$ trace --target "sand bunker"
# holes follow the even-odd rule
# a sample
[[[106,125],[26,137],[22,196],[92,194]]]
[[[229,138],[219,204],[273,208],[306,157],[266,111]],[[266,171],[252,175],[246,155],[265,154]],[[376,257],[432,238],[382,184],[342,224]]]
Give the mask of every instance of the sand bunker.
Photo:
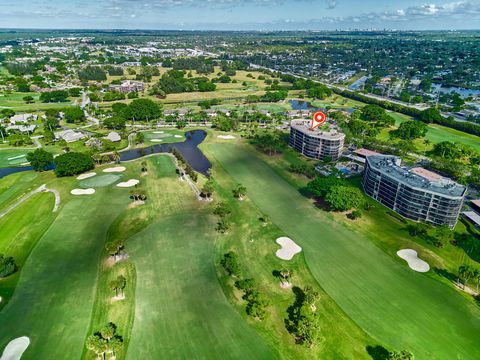
[[[428,263],[418,258],[418,255],[416,251],[411,249],[402,249],[397,252],[397,255],[401,258],[406,261],[411,269],[418,272],[428,272],[430,268]]]
[[[131,179],[125,182],[121,182],[117,184],[117,187],[124,187],[122,188],[132,187],[138,184],[139,184],[140,181],[136,179]]]
[[[152,139],[149,141],[154,142],[163,142],[163,140],[161,139]]]
[[[0,360],[20,360],[22,355],[29,345],[30,341],[28,337],[23,336],[10,341],[7,345],[4,350]]]
[[[89,189],[74,189],[69,192],[73,195],[91,195],[95,193],[95,189],[91,188],[87,188]]]
[[[231,135],[218,135],[217,138],[228,140],[233,139],[235,139],[235,136]]]
[[[281,237],[276,240],[276,243],[283,247],[282,248],[276,251],[276,256],[281,259],[286,260],[291,260],[295,254],[301,252],[302,248],[295,243],[294,241],[287,237]]]
[[[162,134],[165,132],[163,131],[154,131],[153,134]]]
[[[104,169],[103,172],[107,173],[118,172],[122,172],[126,170],[126,168],[122,166],[116,166],[118,167],[113,167]]]
[[[182,138],[182,136],[180,135],[174,135],[175,138]]]
[[[92,172],[91,173],[87,173],[79,175],[77,178],[77,180],[81,180],[85,179],[90,178],[97,175],[96,173]]]

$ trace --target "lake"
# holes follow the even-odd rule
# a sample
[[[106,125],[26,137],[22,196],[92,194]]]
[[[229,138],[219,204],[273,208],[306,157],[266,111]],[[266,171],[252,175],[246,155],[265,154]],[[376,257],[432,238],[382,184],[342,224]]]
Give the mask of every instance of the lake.
[[[151,154],[160,153],[167,153],[173,147],[179,151],[194,170],[206,176],[210,175],[211,164],[208,159],[198,147],[199,144],[203,142],[207,135],[207,133],[203,130],[193,130],[185,133],[186,139],[184,142],[159,144],[144,148],[128,150],[119,152],[120,154],[120,161],[128,161],[137,159]],[[14,167],[0,168],[0,179],[11,174],[26,171],[33,170],[32,166],[25,166],[23,167]]]

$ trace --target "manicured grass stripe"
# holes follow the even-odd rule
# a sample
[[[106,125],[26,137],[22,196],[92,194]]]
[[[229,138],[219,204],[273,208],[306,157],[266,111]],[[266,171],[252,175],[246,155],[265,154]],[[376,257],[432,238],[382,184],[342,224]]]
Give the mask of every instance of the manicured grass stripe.
[[[103,248],[106,232],[109,226],[128,201],[128,197],[119,197],[114,189],[100,189],[95,195],[69,199],[52,225],[39,241],[26,262],[16,289],[12,299],[0,313],[0,349],[12,339],[21,336],[28,336],[32,342],[21,359],[79,359],[82,353],[85,336],[88,330],[93,303],[99,254]]]
[[[132,335],[127,355],[128,359],[269,359],[277,357],[264,345],[261,339],[230,306],[222,291],[215,272],[213,243],[215,235],[211,221],[208,217],[193,213],[168,217],[149,227],[129,241],[127,249],[137,269],[136,314]]]
[[[480,347],[477,342],[480,329],[480,311],[454,290],[424,275],[410,271],[406,265],[394,260],[378,248],[362,233],[350,230],[340,224],[333,222],[330,216],[317,209],[267,165],[252,153],[237,145],[225,143],[212,144],[210,148],[224,168],[238,181],[247,187],[249,196],[285,233],[304,248],[306,260],[314,276],[326,291],[354,321],[380,342],[396,349],[407,349],[415,353],[417,359],[472,359],[480,357]]]

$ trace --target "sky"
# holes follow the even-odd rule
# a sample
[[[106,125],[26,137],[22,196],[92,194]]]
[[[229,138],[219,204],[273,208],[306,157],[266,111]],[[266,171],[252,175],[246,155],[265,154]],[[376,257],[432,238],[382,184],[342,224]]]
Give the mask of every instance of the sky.
[[[311,30],[366,29],[428,30],[480,29],[480,0],[433,0],[429,2],[414,0],[228,0],[62,0],[0,0],[0,28],[49,28],[72,29],[135,29],[220,30]]]

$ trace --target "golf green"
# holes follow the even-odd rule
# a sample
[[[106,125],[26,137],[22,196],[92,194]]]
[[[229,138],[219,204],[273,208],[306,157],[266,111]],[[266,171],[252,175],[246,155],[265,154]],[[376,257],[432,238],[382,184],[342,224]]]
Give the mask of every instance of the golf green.
[[[166,217],[135,236],[127,242],[127,249],[137,269],[136,307],[134,324],[127,359],[270,359],[279,357],[272,353],[256,333],[229,304],[224,295],[216,276],[214,260],[214,246],[215,234],[212,223],[206,215],[194,213]]]
[[[162,130],[143,132],[144,137],[146,145],[155,145],[161,143],[169,143],[180,142],[185,141],[185,136],[184,132],[176,129],[170,129],[168,130]]]
[[[396,261],[378,248],[363,234],[349,229],[331,220],[327,213],[317,209],[295,189],[283,179],[267,164],[250,151],[239,145],[222,143],[208,145],[216,158],[235,180],[246,186],[248,195],[264,213],[292,239],[303,248],[306,260],[315,278],[326,291],[355,322],[381,343],[398,350],[405,349],[412,351],[417,359],[480,359],[480,346],[478,339],[480,328],[480,310],[454,290],[422,274],[411,271],[406,265]]]
[[[108,174],[104,175],[99,175],[95,176],[82,180],[79,181],[79,185],[84,188],[90,188],[105,187],[113,184],[120,180],[122,177],[122,175],[116,174]]]
[[[20,278],[12,298],[5,308],[0,313],[0,350],[10,341],[20,336],[28,336],[32,342],[21,359],[79,359],[82,353],[91,315],[97,276],[98,257],[103,248],[107,230],[113,221],[129,202],[128,196],[118,196],[116,189],[104,188],[97,192],[95,196],[67,197],[61,211],[53,223],[40,239],[22,268]]]

